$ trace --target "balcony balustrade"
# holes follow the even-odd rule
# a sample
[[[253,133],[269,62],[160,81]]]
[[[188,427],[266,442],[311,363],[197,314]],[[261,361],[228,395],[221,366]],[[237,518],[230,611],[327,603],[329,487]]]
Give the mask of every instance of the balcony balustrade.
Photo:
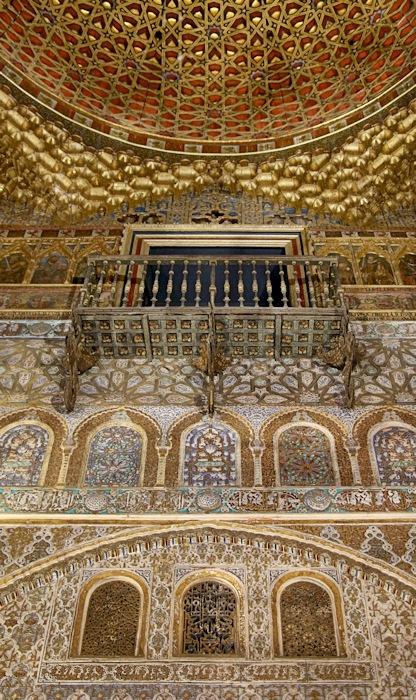
[[[214,329],[217,344],[231,357],[249,358],[314,357],[318,348],[330,349],[344,331],[347,315],[342,288],[339,281],[337,257],[298,257],[246,256],[222,258],[201,255],[180,258],[167,256],[99,257],[89,259],[88,270],[74,315],[78,329],[84,336],[86,346],[110,357],[134,357],[151,359],[166,357],[197,357],[214,320]]]

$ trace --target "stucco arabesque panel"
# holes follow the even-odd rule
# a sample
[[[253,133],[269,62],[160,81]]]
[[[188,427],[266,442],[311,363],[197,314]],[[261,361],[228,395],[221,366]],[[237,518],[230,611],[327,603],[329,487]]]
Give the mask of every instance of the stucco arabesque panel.
[[[98,367],[94,367],[81,377],[77,406],[82,407],[94,406],[98,403],[110,405],[138,404],[142,407],[154,405],[200,407],[206,405],[206,391],[202,379],[186,360],[153,361],[150,365],[142,360],[115,360],[101,359]],[[278,363],[273,361],[232,363],[215,385],[218,407],[257,405],[276,407],[290,404],[343,406],[343,384],[339,370],[329,368],[311,360],[298,361],[283,359]],[[42,407],[52,406],[62,412],[63,401],[61,388],[63,345],[60,341],[4,339],[0,355],[2,372],[0,378],[1,402],[3,406],[35,404]],[[380,339],[358,338],[361,355],[359,364],[354,371],[355,406],[374,406],[394,403],[410,405],[415,403],[416,390],[415,379],[416,354],[414,338],[395,338]]]
[[[237,679],[227,666],[211,668],[209,677],[204,663],[196,664],[191,678],[188,664],[174,664],[166,658],[170,628],[169,604],[173,567],[178,556],[192,567],[222,565],[229,567],[245,558],[253,603],[248,632],[264,638],[264,645],[259,647],[261,654],[257,661],[241,665],[239,680],[253,683],[262,698],[267,696],[271,674],[283,697],[293,683],[301,694],[308,692],[309,684],[303,675],[303,664],[270,663],[270,623],[268,615],[257,618],[255,598],[267,599],[268,568],[307,568],[312,573],[322,567],[335,566],[341,581],[345,611],[348,621],[347,635],[349,660],[332,665],[321,662],[309,664],[309,678],[317,683],[323,698],[340,688],[339,683],[350,692],[355,688],[357,697],[369,697],[381,690],[372,673],[370,626],[373,632],[382,622],[380,615],[382,610],[397,622],[393,640],[390,634],[378,640],[377,657],[378,673],[385,676],[389,665],[398,664],[403,670],[404,683],[396,673],[397,687],[404,687],[409,678],[409,652],[399,649],[402,638],[409,642],[410,609],[401,597],[400,586],[395,596],[392,585],[371,574],[356,577],[359,569],[341,555],[338,565],[332,547],[321,549],[319,556],[304,540],[300,547],[289,538],[286,545],[276,537],[264,540],[259,529],[256,534],[242,531],[229,536],[224,530],[186,535],[183,541],[177,536],[159,540],[160,547],[154,549],[147,537],[139,548],[137,538],[123,539],[122,549],[117,552],[113,544],[107,552],[104,543],[95,551],[84,547],[84,555],[68,553],[66,564],[57,581],[38,574],[34,589],[24,584],[24,596],[16,589],[17,596],[7,608],[5,638],[6,645],[14,672],[2,682],[2,691],[8,696],[13,686],[22,698],[35,691],[34,672],[39,664],[51,601],[50,586],[59,589],[51,619],[45,657],[42,663],[41,680],[47,684],[46,697],[53,697],[58,679],[64,680],[63,690],[68,698],[71,692],[83,689],[93,697],[98,691],[97,683],[107,679],[107,689],[119,678],[119,693],[123,684],[138,684],[146,698],[154,698],[164,678],[174,692],[173,698],[182,697],[185,683],[203,683],[208,679],[219,682],[231,692]],[[149,660],[141,668],[129,671],[126,665],[95,663],[78,664],[70,671],[71,665],[65,660],[74,612],[74,606],[83,571],[98,567],[101,571],[121,566],[134,569],[153,568],[151,615],[157,624],[149,623]],[[17,672],[20,663],[28,667],[24,688]],[[32,637],[29,656],[23,642],[31,633]],[[52,574],[58,564],[54,562],[50,564]],[[26,618],[36,610],[37,618]],[[269,544],[265,548],[259,543],[267,540]],[[16,613],[20,626],[16,632]],[[358,695],[365,688],[366,694]],[[37,636],[36,646],[32,641]]]

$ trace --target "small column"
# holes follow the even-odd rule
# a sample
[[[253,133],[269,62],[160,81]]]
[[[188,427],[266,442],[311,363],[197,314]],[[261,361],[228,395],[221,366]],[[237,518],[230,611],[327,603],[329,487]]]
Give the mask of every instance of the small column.
[[[351,437],[346,444],[346,448],[350,456],[353,478],[354,485],[362,485],[360,470],[357,457],[359,446],[357,442]]]
[[[257,437],[252,444],[251,447],[254,457],[254,487],[262,487],[262,454],[264,450],[264,446]]]
[[[156,487],[164,487],[165,483],[166,461],[170,446],[166,445],[165,441],[163,438],[157,446],[158,458],[158,465],[156,483]]]
[[[64,444],[63,447],[63,459],[56,486],[59,488],[64,488],[66,485],[66,480],[70,457],[72,453],[74,447],[74,443],[71,436]]]

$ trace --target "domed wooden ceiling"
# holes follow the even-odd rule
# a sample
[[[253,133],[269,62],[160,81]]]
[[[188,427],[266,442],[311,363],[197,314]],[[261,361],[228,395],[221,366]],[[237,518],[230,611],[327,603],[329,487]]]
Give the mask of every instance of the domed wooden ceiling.
[[[52,96],[54,110],[106,133],[118,126],[132,143],[149,145],[149,138],[160,139],[167,150],[183,150],[183,142],[201,152],[216,153],[221,143],[242,152],[253,150],[263,141],[265,150],[287,146],[341,129],[394,100],[402,92],[400,81],[407,89],[416,76],[416,9],[412,0],[320,0],[277,2],[273,0],[76,0],[9,0],[0,11],[0,57],[19,73],[20,86],[37,98],[41,92]]]

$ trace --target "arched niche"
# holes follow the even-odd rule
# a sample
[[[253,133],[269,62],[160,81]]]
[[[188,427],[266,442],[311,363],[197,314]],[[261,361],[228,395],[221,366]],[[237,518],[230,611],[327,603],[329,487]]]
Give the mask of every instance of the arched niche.
[[[240,581],[233,574],[219,570],[205,570],[192,572],[179,583],[174,596],[172,655],[189,658],[210,658],[214,660],[220,657],[244,657],[246,647],[245,628],[244,591]]]
[[[225,423],[217,420],[209,422],[205,420],[189,428],[182,434],[180,455],[181,457],[180,484],[184,486],[192,486],[203,487],[216,486],[221,487],[241,485],[241,454],[240,439],[238,433]]]
[[[276,486],[282,486],[341,485],[334,436],[326,427],[305,421],[296,421],[279,427],[273,438],[275,459]]]
[[[384,256],[377,253],[377,252],[372,251],[365,254],[359,261],[359,266],[363,285],[394,285],[395,282],[393,270],[390,262]]]
[[[18,428],[19,435],[23,431],[25,425],[33,425],[45,430],[48,437],[47,448],[40,472],[40,477],[36,485],[39,486],[55,486],[58,482],[63,460],[63,448],[64,442],[67,436],[67,426],[61,417],[47,409],[31,408],[14,411],[0,416],[0,444],[3,437],[9,429]],[[7,452],[3,447],[1,450],[0,465],[2,460],[8,460]],[[25,458],[23,452],[20,453],[22,457],[23,462]],[[27,443],[23,446],[27,449]],[[19,485],[29,485],[23,483]],[[27,461],[31,461],[28,457]]]
[[[141,577],[134,573],[121,570],[110,570],[98,574],[92,577],[81,591],[77,608],[72,638],[71,657],[104,658],[141,657],[145,656],[146,646],[146,634],[149,600],[148,586]]]
[[[144,466],[146,458],[147,440],[146,434],[140,426],[129,421],[111,420],[97,427],[91,434],[88,439],[85,459],[83,465],[82,485],[99,487],[104,486],[112,486],[135,487],[139,486],[143,483]]]
[[[200,412],[193,412],[174,422],[167,436],[170,447],[166,459],[165,486],[173,488],[182,483],[183,450],[186,436],[192,428],[204,424],[208,424],[209,420]],[[253,431],[248,423],[241,417],[229,411],[218,411],[216,417],[213,421],[214,424],[224,425],[236,434],[236,443],[239,447],[239,467],[241,475],[240,482],[242,486],[254,486],[254,457],[250,446],[253,440]]]
[[[13,246],[10,248],[5,250],[4,254],[0,257],[0,285],[18,284],[22,284],[26,275],[29,261],[31,257],[30,250],[25,246]]]
[[[332,459],[334,479],[332,484],[346,486],[353,485],[354,481],[350,456],[346,447],[348,440],[348,433],[345,427],[336,419],[320,411],[308,409],[306,412],[303,406],[302,409],[283,411],[275,415],[263,424],[259,433],[260,441],[265,445],[261,460],[262,468],[262,480],[263,486],[271,488],[280,483],[280,477],[278,473],[278,455],[277,442],[281,434],[287,429],[298,426],[310,427],[321,432],[329,442]]]
[[[0,430],[0,486],[40,486],[44,485],[54,441],[54,434],[50,427],[41,421],[33,420],[28,421],[22,420],[7,425]]]
[[[367,439],[369,452],[374,478],[376,483],[383,486],[416,486],[416,427],[397,421],[389,420],[377,424],[370,429]]]
[[[82,284],[86,276],[88,268],[88,257],[110,256],[114,255],[111,245],[106,245],[104,241],[96,238],[93,243],[87,244],[81,244],[78,250],[76,257],[71,260],[68,270],[68,275],[69,281],[73,284]]]
[[[388,428],[403,428],[409,431],[416,432],[416,412],[409,410],[405,410],[397,406],[392,406],[372,410],[367,412],[356,421],[353,427],[353,435],[355,443],[358,445],[357,458],[360,468],[362,483],[365,486],[371,486],[375,485],[380,486],[381,482],[377,460],[374,449],[374,435],[379,431]]]
[[[140,485],[153,487],[156,483],[158,467],[158,454],[156,446],[161,434],[160,426],[154,420],[140,412],[130,408],[126,408],[117,411],[111,410],[101,411],[82,422],[74,432],[74,448],[69,460],[68,471],[66,477],[66,487],[82,487],[88,459],[89,449],[91,442],[101,429],[111,426],[124,426],[140,435],[143,442],[143,450],[141,456],[141,470]]]
[[[338,585],[327,575],[310,570],[288,572],[278,579],[272,591],[273,638],[274,646],[275,657],[306,658],[333,658],[346,656],[346,638],[341,594]]]
[[[416,254],[413,252],[406,252],[399,260],[399,269],[403,285],[416,286]]]
[[[54,285],[63,284],[67,281],[67,273],[71,257],[70,251],[64,246],[50,247],[47,251],[42,251],[41,255],[37,257],[36,261],[33,261],[32,273],[30,283],[43,285],[48,284]]]

